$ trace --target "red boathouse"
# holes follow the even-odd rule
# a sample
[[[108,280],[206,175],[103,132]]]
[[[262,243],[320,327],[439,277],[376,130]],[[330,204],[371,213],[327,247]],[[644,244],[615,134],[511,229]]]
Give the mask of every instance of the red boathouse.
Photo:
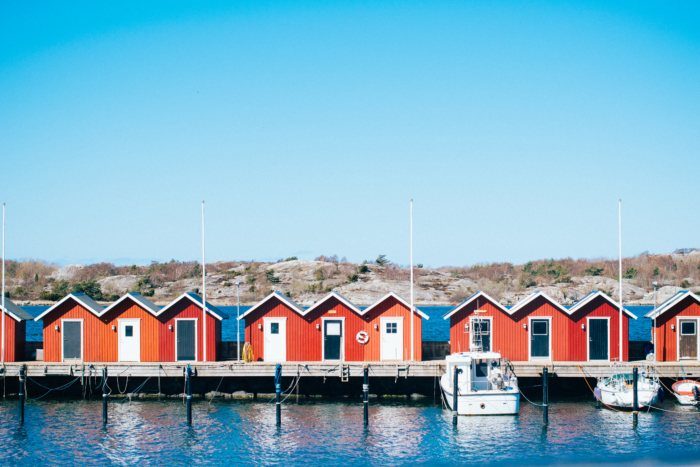
[[[139,293],[128,293],[99,313],[102,325],[100,331],[100,362],[160,362],[159,347],[159,336],[160,322],[157,317],[161,309]]]
[[[700,322],[700,297],[689,291],[681,291],[644,316],[652,319],[652,332],[657,361],[700,361],[700,341],[698,337]]]
[[[3,352],[3,362],[17,362],[25,360],[26,324],[26,321],[35,319],[31,315],[15,304],[9,299],[5,297],[4,322],[5,326]],[[0,322],[0,329],[2,329],[2,322]]]
[[[251,344],[256,361],[361,361],[402,360],[410,357],[410,326],[404,325],[410,318],[410,308],[407,303],[392,292],[367,309],[361,310],[340,294],[331,292],[308,309],[304,309],[289,298],[277,292],[273,292],[241,316],[245,320],[246,340]],[[417,361],[421,356],[421,317],[428,317],[417,309],[414,317],[415,355]]]
[[[78,361],[97,362],[101,360],[99,340],[102,324],[98,316],[104,309],[91,298],[83,293],[71,293],[35,318],[35,321],[43,320],[43,332],[44,362]]]
[[[211,362],[219,359],[222,336],[222,319],[229,319],[226,314],[207,302],[205,306],[207,311],[206,318],[206,343],[203,337],[203,310],[202,297],[190,292],[183,294],[158,312],[159,329],[158,334],[159,358],[160,362],[186,361],[198,362],[203,361],[206,347],[206,361]]]

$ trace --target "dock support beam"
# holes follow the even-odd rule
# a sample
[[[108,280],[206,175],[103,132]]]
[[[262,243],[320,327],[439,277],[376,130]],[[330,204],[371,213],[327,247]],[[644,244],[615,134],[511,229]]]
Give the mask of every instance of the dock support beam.
[[[103,382],[102,386],[103,398],[103,424],[107,425],[108,419],[108,401],[109,395],[107,391],[107,382],[106,384],[108,372],[106,365],[102,371],[102,378]]]
[[[543,397],[543,425],[548,426],[548,369],[544,366],[542,375]]]
[[[633,426],[637,427],[638,419],[638,369],[635,365],[633,368]]]
[[[190,425],[192,424],[192,402],[191,381],[192,371],[190,365],[187,365],[185,370],[186,376],[186,395],[187,417],[187,424]]]
[[[26,376],[26,365],[21,365],[19,373],[19,419],[21,424],[25,423],[24,422],[24,414],[25,398]]]
[[[364,381],[363,388],[364,410],[364,425],[368,427],[368,410],[369,382],[368,365],[364,365]]]
[[[281,426],[281,377],[282,367],[279,363],[276,367],[275,378],[276,403],[276,422],[277,426]]]
[[[458,374],[462,372],[455,364],[453,378],[453,425],[456,426],[458,422],[458,394],[459,390],[458,385]]]

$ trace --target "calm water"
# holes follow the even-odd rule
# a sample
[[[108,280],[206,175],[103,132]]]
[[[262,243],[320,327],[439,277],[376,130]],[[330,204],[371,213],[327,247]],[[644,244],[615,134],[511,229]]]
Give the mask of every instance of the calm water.
[[[639,460],[645,460],[647,465],[669,464],[694,465],[700,457],[697,408],[686,409],[668,402],[663,407],[684,413],[642,413],[636,430],[631,427],[631,415],[598,408],[593,403],[553,401],[550,407],[550,426],[543,430],[540,408],[523,402],[519,416],[481,417],[460,417],[458,428],[453,430],[450,414],[435,403],[406,400],[379,403],[371,399],[369,430],[363,427],[361,401],[317,401],[295,404],[290,397],[283,410],[283,427],[276,429],[273,403],[243,401],[214,401],[209,407],[206,402],[194,403],[194,427],[186,427],[184,405],[176,401],[147,401],[110,404],[110,421],[106,430],[102,426],[100,401],[49,401],[27,402],[25,426],[19,426],[16,417],[16,401],[0,402],[0,444],[0,462],[4,465],[54,465],[59,464],[140,465],[221,465],[225,464],[262,465],[452,465],[459,463],[499,465],[511,461],[524,465],[581,462],[617,462],[640,465]]]
[[[442,316],[448,312],[452,307],[418,307],[431,318],[423,323],[423,341],[449,341],[449,320],[443,320]],[[644,314],[654,308],[650,306],[629,306],[629,310],[639,318],[636,320],[632,320],[630,326],[630,340],[641,341],[651,340],[651,320],[643,318]],[[236,341],[237,318],[237,307],[220,306],[220,308],[232,318],[223,322],[222,336],[224,341]],[[27,329],[27,341],[42,341],[42,324],[38,322],[29,322]],[[37,316],[49,307],[22,307],[31,314]],[[244,342],[244,323],[240,322],[240,340]],[[241,315],[250,308],[249,306],[240,306]]]

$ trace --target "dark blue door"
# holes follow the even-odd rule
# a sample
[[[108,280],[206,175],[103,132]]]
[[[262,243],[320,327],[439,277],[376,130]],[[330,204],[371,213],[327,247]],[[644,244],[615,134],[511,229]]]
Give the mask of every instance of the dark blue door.
[[[326,320],[324,323],[324,358],[327,360],[340,360],[342,331],[342,320]]]
[[[549,320],[541,319],[531,319],[531,357],[538,358],[549,358],[549,343],[550,337]]]
[[[82,323],[78,321],[63,321],[63,359],[82,359]]]
[[[608,360],[608,319],[589,319],[589,360]]]
[[[177,322],[177,361],[195,361],[195,320],[184,320]]]

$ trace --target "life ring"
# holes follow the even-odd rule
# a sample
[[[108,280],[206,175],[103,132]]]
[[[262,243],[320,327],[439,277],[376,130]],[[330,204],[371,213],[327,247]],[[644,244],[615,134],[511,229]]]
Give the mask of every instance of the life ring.
[[[361,331],[357,333],[356,338],[357,342],[363,345],[365,345],[369,340],[369,334],[365,331]]]

